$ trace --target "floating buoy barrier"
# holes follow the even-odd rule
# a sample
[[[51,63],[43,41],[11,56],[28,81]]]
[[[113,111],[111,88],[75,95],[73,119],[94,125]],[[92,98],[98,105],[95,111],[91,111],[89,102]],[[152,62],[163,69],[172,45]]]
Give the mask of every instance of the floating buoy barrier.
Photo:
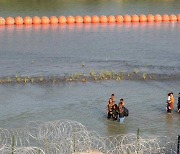
[[[41,20],[40,17],[36,16],[35,15],[32,19],[32,23],[35,24],[41,24]]]
[[[99,16],[94,15],[94,16],[91,17],[92,24],[93,23],[99,23]]]
[[[58,19],[59,24],[65,24],[67,22],[67,18],[64,16],[60,16]]]
[[[11,25],[15,24],[14,18],[12,17],[7,17],[5,20],[6,25]]]
[[[163,15],[162,16],[162,21],[167,22],[169,22],[169,15],[165,14]]]
[[[123,16],[124,20],[124,22],[131,22],[132,20],[131,21],[131,16],[127,14],[128,15],[125,15]]]
[[[90,16],[84,16],[83,19],[84,23],[91,23],[91,21],[92,21]]]
[[[23,18],[18,16],[18,17],[15,18],[14,21],[15,19],[15,24],[18,25],[22,25],[24,23]]]
[[[114,18],[116,18],[116,22],[118,23],[122,23],[124,20],[123,16],[122,15],[118,15]]]
[[[139,16],[139,22],[147,22],[147,18],[146,15],[142,14]]]
[[[99,22],[102,23],[107,23],[108,20],[106,16],[103,15],[99,17]]]
[[[50,22],[49,23],[49,18],[47,16],[43,16],[42,18],[41,16],[41,23],[44,24],[49,24]]]
[[[162,16],[158,14],[157,13],[154,17],[154,21],[157,22],[161,22],[162,20]]]
[[[29,25],[32,24],[32,18],[28,16],[24,17],[24,23],[25,25]]]
[[[103,15],[99,16],[95,15],[91,16],[85,15],[87,16],[66,16],[68,17],[63,16],[55,17],[57,16],[46,17],[48,16],[37,17],[39,16],[30,17],[28,16],[24,17],[24,18],[19,16],[14,18],[12,17],[5,17],[7,18],[0,17],[0,25],[27,25],[36,24],[34,25],[41,24],[64,24],[83,23],[118,23],[137,22],[141,22],[139,23],[146,22],[180,22],[180,14],[174,15],[176,14],[169,14],[171,15],[165,14],[162,15],[158,14],[154,15],[150,14],[146,15],[142,14],[138,15],[135,14],[131,15],[128,14],[124,15],[117,15],[115,16],[111,15],[107,16]]]
[[[147,21],[150,22],[154,22],[154,16],[152,14],[148,14],[147,17]]]

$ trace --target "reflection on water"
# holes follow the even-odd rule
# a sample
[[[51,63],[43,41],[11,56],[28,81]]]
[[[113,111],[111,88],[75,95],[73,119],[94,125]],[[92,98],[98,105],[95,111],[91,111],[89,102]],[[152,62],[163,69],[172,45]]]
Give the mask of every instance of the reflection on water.
[[[179,128],[180,115],[173,111],[171,115],[167,115],[165,107],[166,105],[166,94],[168,93],[167,84],[174,93],[176,98],[176,94],[179,89],[179,82],[141,82],[123,81],[119,82],[113,81],[105,81],[107,82],[95,83],[77,83],[42,85],[32,85],[28,84],[24,85],[0,85],[0,96],[1,100],[0,105],[0,121],[1,127],[10,128],[23,127],[27,122],[36,120],[45,121],[49,121],[61,119],[65,119],[74,120],[80,122],[90,130],[93,130],[99,133],[103,136],[109,136],[119,134],[136,133],[139,127],[141,135],[150,135],[169,136],[173,137],[180,133]],[[126,107],[129,109],[129,115],[125,120],[123,124],[115,121],[107,120],[105,116],[107,100],[113,91],[115,95],[117,103],[120,98],[124,98]],[[157,84],[162,85],[159,87],[153,86]]]
[[[179,79],[172,80],[180,74],[180,56],[179,35],[180,31],[178,23],[124,23],[122,24],[78,24],[34,25],[14,25],[0,26],[0,79],[11,77],[24,77],[24,76],[49,78],[50,77],[59,78],[77,73],[81,73],[89,76],[90,72],[99,72],[104,71],[119,72],[128,73],[130,72],[137,75],[144,73],[158,75],[158,77],[168,77],[167,80],[126,80],[97,82],[69,83],[65,82],[46,84],[0,84],[0,123],[1,127],[19,127],[23,126],[29,121],[39,120],[48,121],[62,119],[68,119],[78,121],[85,125],[88,129],[96,131],[104,136],[118,134],[135,133],[139,127],[142,134],[173,136],[179,135],[180,116],[174,112],[170,115],[167,115],[165,109],[166,94],[172,90],[175,94],[179,92]],[[0,10],[1,16],[24,16],[28,15],[32,16],[36,15],[40,16],[45,15],[49,16],[54,15],[84,15],[119,14],[150,13],[154,14],[159,13],[179,13],[179,1],[126,1],[121,0],[113,1],[88,1],[90,0],[66,1],[57,0],[51,1],[20,1],[2,0],[0,3]],[[124,124],[107,120],[105,117],[105,107],[109,96],[112,92],[116,94],[117,99],[124,98],[131,115],[125,119]],[[18,4],[15,8],[14,3]],[[28,4],[32,2],[32,6]]]
[[[167,132],[171,132],[169,133],[173,132],[173,122],[174,122],[173,118],[173,114],[168,114],[167,113],[166,118]]]
[[[179,55],[179,44],[178,40],[179,32],[178,23],[127,23],[125,24],[86,24],[44,25],[24,25],[18,26],[12,25],[0,27],[1,34],[0,37],[0,43],[2,50],[0,50],[1,57],[0,58],[0,76],[15,76],[13,75],[22,76],[20,75],[29,76],[51,76],[55,75],[60,76],[69,75],[79,73],[89,75],[90,70],[97,72],[105,71],[124,72],[134,72],[135,69],[138,72],[151,74],[152,73],[165,75],[178,75],[180,71]],[[169,58],[174,60],[168,62]],[[84,67],[82,69],[82,63],[84,63]]]

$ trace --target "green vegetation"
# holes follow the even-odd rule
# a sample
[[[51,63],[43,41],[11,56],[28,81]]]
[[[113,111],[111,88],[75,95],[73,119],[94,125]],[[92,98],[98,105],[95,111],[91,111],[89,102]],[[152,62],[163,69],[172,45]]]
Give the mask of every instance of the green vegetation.
[[[117,81],[126,80],[142,80],[140,81],[147,80],[151,80],[155,79],[155,75],[153,74],[149,74],[141,72],[136,69],[133,70],[133,72],[127,72],[125,73],[124,71],[120,72],[118,72],[103,70],[99,72],[95,72],[92,68],[89,73],[89,75],[86,75],[82,73],[76,73],[69,75],[68,73],[68,75],[57,77],[59,76],[54,76],[54,75],[49,77],[41,76],[31,76],[33,77],[27,76],[17,76],[17,75],[14,77],[6,77],[0,78],[0,84],[29,84],[27,83],[36,84],[54,83],[69,82],[90,82],[94,81],[95,82],[100,81],[113,80]]]

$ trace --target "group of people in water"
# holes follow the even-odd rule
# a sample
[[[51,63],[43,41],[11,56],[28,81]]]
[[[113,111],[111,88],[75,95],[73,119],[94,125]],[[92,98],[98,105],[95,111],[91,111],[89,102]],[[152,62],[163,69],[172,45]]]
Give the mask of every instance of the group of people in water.
[[[175,102],[173,92],[169,92],[171,93],[168,93],[167,106],[166,107],[167,113],[171,113],[172,110],[174,110],[174,104]],[[177,111],[180,112],[180,92],[178,95]]]
[[[107,106],[107,118],[110,119],[118,121],[122,123],[125,120],[123,119],[129,115],[129,111],[128,110],[125,106],[124,100],[121,98],[118,105],[116,104],[115,103],[115,96],[116,95],[112,94],[108,101]]]
[[[121,123],[125,120],[123,119],[129,115],[129,111],[128,110],[125,106],[125,104],[124,99],[121,98],[118,104],[119,105],[115,104],[115,95],[113,94],[111,94],[111,96],[108,101],[107,106],[107,118],[110,119],[118,121],[122,122]],[[174,108],[174,104],[175,102],[173,92],[169,92],[171,93],[168,93],[168,96],[166,109],[168,113],[171,113]],[[178,97],[177,110],[180,114],[180,94],[179,92]]]

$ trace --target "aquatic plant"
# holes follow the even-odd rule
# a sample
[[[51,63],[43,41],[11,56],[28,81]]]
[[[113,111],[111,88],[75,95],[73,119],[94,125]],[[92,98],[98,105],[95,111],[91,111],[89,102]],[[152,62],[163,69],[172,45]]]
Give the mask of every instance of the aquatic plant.
[[[30,79],[31,83],[34,83],[34,78],[32,78]]]
[[[143,73],[143,79],[145,80],[147,76],[147,74],[145,73]]]
[[[13,83],[24,84],[28,83],[35,84],[42,84],[51,83],[70,82],[84,82],[93,81],[95,82],[99,81],[112,80],[118,81],[123,80],[140,80],[138,81],[147,80],[145,81],[152,80],[163,80],[167,78],[168,77],[164,75],[154,74],[148,74],[144,72],[140,72],[136,69],[132,72],[123,72],[125,71],[117,72],[105,70],[95,72],[92,68],[89,73],[89,77],[87,74],[79,73],[69,74],[65,74],[65,76],[57,76],[53,75],[49,77],[44,76],[38,77],[40,76],[32,76],[34,77],[28,76],[17,76],[16,74],[16,77],[4,77],[0,78],[0,84],[15,84]],[[174,78],[171,74],[171,79],[176,78],[174,79],[179,79],[177,75],[174,76]]]
[[[133,73],[137,74],[139,72],[138,69],[135,68],[133,71]]]
[[[25,77],[23,80],[24,80],[24,83],[28,83],[29,81],[29,79]]]
[[[81,66],[82,66],[83,69],[85,66],[84,62],[83,61]]]
[[[91,77],[95,77],[96,76],[96,72],[95,74],[94,70],[91,69],[90,71],[90,75]]]
[[[16,77],[17,82],[21,82],[21,78],[20,77]]]
[[[41,82],[44,80],[43,77],[40,77],[39,80]]]

